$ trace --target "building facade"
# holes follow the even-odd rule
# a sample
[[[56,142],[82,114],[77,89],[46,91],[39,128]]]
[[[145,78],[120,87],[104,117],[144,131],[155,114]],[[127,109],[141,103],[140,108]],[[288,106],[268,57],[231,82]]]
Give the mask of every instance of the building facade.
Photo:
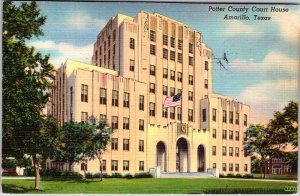
[[[92,115],[99,118],[106,118],[114,130],[111,143],[104,156],[104,170],[108,173],[129,173],[146,172],[151,168],[159,166],[163,172],[204,172],[211,168],[216,168],[222,173],[251,173],[250,157],[244,156],[243,145],[243,140],[248,124],[250,110],[249,106],[236,101],[232,98],[213,93],[212,86],[212,52],[204,43],[200,32],[190,29],[187,25],[157,13],[152,14],[142,11],[135,17],[131,17],[119,14],[112,18],[100,32],[94,45],[92,60],[92,65],[68,60],[57,70],[55,84],[48,107],[49,113],[55,116],[61,125],[69,120],[78,121],[86,121],[88,116]],[[175,107],[164,107],[164,100],[169,96],[173,96],[181,92],[181,106]],[[88,171],[95,173],[100,171],[99,164],[96,160],[87,161]],[[63,163],[62,168],[81,172],[80,164],[64,168]]]

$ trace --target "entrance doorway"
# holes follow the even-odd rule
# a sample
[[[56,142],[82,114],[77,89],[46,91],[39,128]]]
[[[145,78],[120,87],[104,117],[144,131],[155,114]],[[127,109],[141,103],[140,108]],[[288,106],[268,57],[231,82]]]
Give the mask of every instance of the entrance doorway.
[[[166,166],[166,148],[165,144],[161,141],[159,142],[158,142],[156,146],[157,158],[157,167],[158,165],[161,169],[161,171],[165,172],[167,171]]]
[[[198,172],[204,172],[205,170],[205,150],[203,145],[199,145],[198,148],[197,152],[198,156]]]
[[[189,164],[188,149],[188,145],[187,140],[183,138],[179,138],[177,141],[176,146],[176,171],[179,172],[189,172]]]

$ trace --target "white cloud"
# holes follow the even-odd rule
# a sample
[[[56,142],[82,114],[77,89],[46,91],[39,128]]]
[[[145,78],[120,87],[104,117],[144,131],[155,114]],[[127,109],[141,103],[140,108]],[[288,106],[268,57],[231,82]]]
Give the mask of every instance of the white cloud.
[[[68,17],[67,22],[70,26],[75,27],[73,28],[81,29],[85,28],[89,26],[96,26],[100,29],[102,29],[106,24],[108,22],[102,19],[93,18],[88,15],[84,13],[77,13]]]
[[[300,31],[300,21],[299,19],[300,15],[300,11],[296,12],[298,13],[289,12],[285,13],[279,13],[281,12],[275,13],[277,12],[272,13],[271,17],[273,18],[271,19],[277,23],[278,23],[281,35],[284,39],[284,40],[292,42],[297,42],[299,41]]]
[[[29,43],[29,45],[33,46],[39,50],[40,51],[54,50],[60,54],[56,55],[51,55],[50,59],[50,63],[54,64],[57,68],[58,67],[64,62],[68,59],[71,59],[85,62],[87,63],[91,63],[92,54],[93,50],[93,44],[89,44],[84,46],[77,46],[67,43],[62,42],[58,43],[53,42],[55,41],[49,40],[45,40],[47,41],[36,41]]]
[[[244,23],[240,21],[230,21],[230,22],[225,30],[225,34],[228,36],[235,36],[240,35],[238,36],[257,37],[261,37],[263,33],[263,32],[258,29],[257,27],[250,25]]]
[[[238,97],[241,101],[251,106],[251,123],[259,123],[266,124],[273,116],[274,111],[281,111],[286,104],[292,99],[297,99],[298,79],[289,79],[287,80],[268,81],[266,82],[258,83],[245,89],[241,93]]]
[[[252,59],[248,61],[239,59],[233,60],[230,64],[235,71],[251,72],[260,73],[266,74],[266,72],[278,74],[279,73],[290,73],[296,75],[297,75],[298,71],[299,61],[298,59],[294,59],[288,56],[278,52],[274,51],[270,51],[264,58],[261,62],[257,63],[254,63]]]

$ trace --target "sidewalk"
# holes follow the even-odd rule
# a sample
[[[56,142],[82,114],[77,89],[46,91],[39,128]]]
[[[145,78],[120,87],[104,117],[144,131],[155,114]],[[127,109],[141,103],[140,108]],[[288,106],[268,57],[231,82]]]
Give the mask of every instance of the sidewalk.
[[[16,180],[21,179],[35,179],[35,177],[20,177],[6,176],[2,176],[1,179],[12,179]]]

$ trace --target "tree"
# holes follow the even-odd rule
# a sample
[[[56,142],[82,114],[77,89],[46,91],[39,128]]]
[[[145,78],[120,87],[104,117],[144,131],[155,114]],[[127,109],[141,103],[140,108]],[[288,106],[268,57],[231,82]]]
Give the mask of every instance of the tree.
[[[100,120],[98,125],[97,128],[98,129],[97,131],[93,133],[92,139],[89,146],[88,147],[86,155],[91,159],[95,158],[96,156],[99,161],[100,165],[101,181],[102,181],[103,172],[102,157],[103,153],[107,148],[108,143],[109,143],[111,138],[111,134],[113,133],[112,129],[108,128],[106,120]]]
[[[46,155],[52,149],[45,149],[53,145],[50,144],[55,140],[48,133],[56,130],[56,124],[52,118],[47,118],[42,112],[48,100],[49,96],[47,92],[52,85],[50,80],[54,78],[53,72],[55,68],[48,62],[49,56],[44,56],[40,53],[35,51],[33,47],[26,46],[26,41],[35,36],[36,37],[43,35],[41,27],[46,22],[46,17],[41,15],[36,2],[27,3],[23,3],[19,6],[15,6],[10,0],[3,3],[3,31],[2,35],[3,41],[3,140],[3,157],[13,156],[17,158],[22,157],[26,154],[31,154],[35,170],[35,189],[39,189],[39,165],[38,155]]]
[[[267,128],[262,125],[258,124],[256,125],[250,125],[246,132],[247,138],[247,139],[244,144],[245,145],[245,149],[244,149],[248,154],[253,155],[259,155],[261,159],[260,163],[261,173],[265,179],[265,177],[267,169],[267,160],[268,156],[272,153],[272,146],[270,145],[269,132]]]

